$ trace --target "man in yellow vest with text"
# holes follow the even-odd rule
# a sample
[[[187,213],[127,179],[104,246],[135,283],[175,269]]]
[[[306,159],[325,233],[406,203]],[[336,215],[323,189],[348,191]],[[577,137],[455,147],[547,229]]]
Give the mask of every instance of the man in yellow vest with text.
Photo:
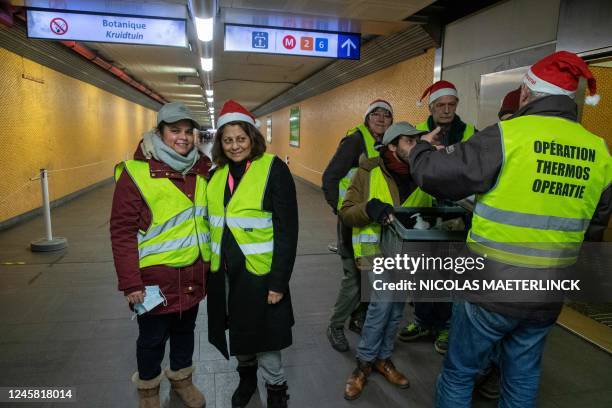
[[[584,61],[574,54],[561,50],[534,64],[525,75],[521,89],[519,108],[513,117],[476,133],[469,141],[437,150],[430,145],[436,132],[428,134],[412,149],[409,158],[412,174],[418,185],[430,194],[456,200],[477,193],[472,226],[467,239],[468,248],[477,256],[487,256],[485,276],[511,276],[518,271],[535,279],[550,271],[562,271],[575,262],[583,240],[600,241],[610,216],[612,197],[612,162],[605,140],[589,132],[577,122],[577,106],[574,99],[580,77],[586,77],[590,94],[586,99],[587,104],[597,104],[596,82]],[[502,391],[499,404],[503,407],[536,407],[541,358],[546,337],[560,312],[562,303],[541,300],[536,302],[503,302],[506,292],[485,300],[457,302],[453,307],[449,346],[437,386],[436,407],[470,407],[475,376],[494,344],[500,342]]]

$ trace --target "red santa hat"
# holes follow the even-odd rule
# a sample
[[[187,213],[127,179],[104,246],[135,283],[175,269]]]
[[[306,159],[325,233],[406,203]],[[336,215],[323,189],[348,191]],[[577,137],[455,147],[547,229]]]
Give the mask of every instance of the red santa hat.
[[[221,128],[225,124],[236,121],[241,121],[246,122],[256,127],[256,120],[252,113],[235,101],[230,99],[224,103],[219,116],[217,123],[217,128]]]
[[[422,106],[422,101],[429,93],[429,104],[433,103],[437,99],[440,97],[449,95],[454,96],[458,98],[458,94],[455,86],[450,81],[441,80],[434,83],[429,87],[425,90],[420,99],[417,103],[417,106]]]
[[[525,75],[523,81],[528,88],[535,92],[541,92],[556,95],[566,95],[572,97],[575,95],[580,77],[586,78],[590,95],[585,98],[585,103],[589,105],[595,105],[600,101],[600,96],[596,94],[596,81],[584,60],[573,53],[565,51],[558,51],[542,59],[532,66]]]
[[[393,111],[390,103],[382,99],[377,99],[373,101],[369,104],[369,105],[363,118],[367,118],[368,115],[375,110],[375,109],[380,108],[387,110],[391,115],[393,115]]]

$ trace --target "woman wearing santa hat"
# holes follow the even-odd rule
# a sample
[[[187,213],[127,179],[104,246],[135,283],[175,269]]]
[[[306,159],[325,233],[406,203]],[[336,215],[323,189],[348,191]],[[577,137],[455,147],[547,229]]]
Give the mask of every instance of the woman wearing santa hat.
[[[281,359],[281,350],[291,345],[294,320],[289,289],[289,281],[295,260],[298,231],[298,218],[295,185],[287,165],[276,156],[266,153],[265,140],[255,125],[255,119],[251,113],[235,101],[229,100],[223,106],[218,121],[218,127],[212,151],[213,160],[217,167],[209,182],[207,193],[212,249],[211,271],[208,284],[208,312],[209,340],[227,359],[231,354],[238,359],[239,384],[232,397],[232,407],[246,406],[257,386],[257,366],[266,382],[268,407],[286,407],[289,396]],[[224,333],[229,328],[229,353]]]

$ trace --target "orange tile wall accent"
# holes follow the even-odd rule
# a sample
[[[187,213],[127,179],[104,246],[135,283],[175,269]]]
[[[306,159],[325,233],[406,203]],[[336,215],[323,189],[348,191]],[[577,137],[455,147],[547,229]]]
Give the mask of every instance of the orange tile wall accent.
[[[585,128],[591,132],[603,138],[607,141],[609,150],[612,146],[612,68],[591,66],[590,68],[597,82],[597,92],[601,97],[600,102],[595,106],[584,105],[582,116],[582,122]],[[612,241],[612,219],[604,236],[605,241]]]
[[[425,88],[431,84],[433,76],[434,49],[430,49],[424,54],[402,62],[303,101],[260,118],[262,135],[266,136],[266,118],[272,115],[272,142],[268,147],[268,151],[284,158],[289,155],[289,166],[293,174],[321,186],[321,174],[336,150],[339,142],[348,130],[363,122],[365,110],[371,101],[378,98],[386,99],[392,104],[394,111],[394,121],[406,120],[413,123],[424,120],[428,117],[427,106],[417,107],[416,103]],[[289,110],[295,106],[300,106],[300,148],[289,147]]]
[[[55,200],[112,176],[114,166],[117,162],[131,157],[142,134],[145,130],[155,125],[155,112],[89,84],[70,77],[0,48],[0,60],[2,64],[2,74],[0,78],[0,123],[2,127],[2,136],[0,140],[0,221],[6,220],[41,206],[41,190],[39,181],[29,181],[43,168],[50,170],[72,169],[49,173],[50,200]]]
[[[601,97],[600,102],[595,106],[584,105],[582,116],[582,122],[585,128],[591,132],[603,138],[607,141],[609,148],[612,144],[612,68],[591,66],[590,68],[597,82],[597,92]]]

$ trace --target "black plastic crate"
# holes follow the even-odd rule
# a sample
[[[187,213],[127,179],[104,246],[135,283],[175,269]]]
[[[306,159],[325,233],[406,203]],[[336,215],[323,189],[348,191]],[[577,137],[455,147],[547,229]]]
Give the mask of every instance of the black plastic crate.
[[[465,242],[471,214],[461,207],[455,206],[451,207],[395,207],[395,218],[393,222],[382,229],[381,250],[386,257],[394,257],[398,255],[428,252],[429,253],[437,252],[443,248],[435,243],[444,242]],[[414,229],[415,219],[410,217],[417,213],[432,226],[436,224],[436,220],[439,216],[444,221],[461,218],[465,227],[463,231],[451,231],[435,229],[428,229],[424,230]]]

